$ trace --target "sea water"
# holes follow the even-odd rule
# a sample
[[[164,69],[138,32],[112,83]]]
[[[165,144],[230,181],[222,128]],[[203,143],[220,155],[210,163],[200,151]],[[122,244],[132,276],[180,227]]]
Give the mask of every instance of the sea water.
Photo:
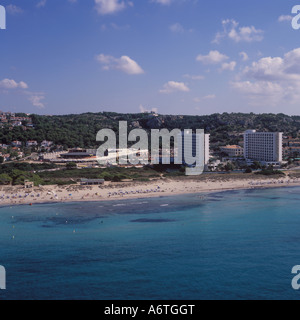
[[[160,198],[87,203],[49,204],[0,208],[0,264],[6,268],[6,290],[0,290],[0,300],[5,299],[300,299],[300,292],[293,290],[291,284],[293,266],[300,265],[300,188],[278,188],[272,189],[234,191],[202,195],[188,195]]]

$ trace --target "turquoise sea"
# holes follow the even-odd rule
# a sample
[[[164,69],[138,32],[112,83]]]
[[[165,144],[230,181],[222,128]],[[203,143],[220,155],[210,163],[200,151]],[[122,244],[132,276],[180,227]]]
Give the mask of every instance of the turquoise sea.
[[[300,188],[283,188],[279,189],[248,190],[201,195],[189,195],[161,198],[111,202],[52,204],[0,208],[0,264],[7,269],[7,290],[0,290],[0,300],[5,299],[300,299],[300,291],[294,291],[291,286],[293,266],[300,265]]]

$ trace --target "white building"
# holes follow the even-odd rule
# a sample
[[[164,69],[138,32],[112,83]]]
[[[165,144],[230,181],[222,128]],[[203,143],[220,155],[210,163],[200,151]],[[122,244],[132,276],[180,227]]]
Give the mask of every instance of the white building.
[[[22,147],[22,142],[20,141],[14,141],[10,144],[14,147]]]
[[[225,153],[230,157],[240,157],[244,155],[244,150],[241,146],[235,145],[228,145],[225,147],[221,147],[220,150]]]
[[[18,126],[22,126],[22,122],[20,121],[13,121],[12,124],[12,126],[17,127]]]
[[[36,141],[30,140],[26,142],[26,146],[29,147],[31,147],[38,146],[38,142]]]
[[[143,150],[138,150],[129,148],[127,149],[108,149],[107,152],[107,156],[97,158],[103,163],[108,164],[117,164],[115,163],[121,164],[121,157],[123,160],[125,165],[126,163],[131,164],[130,160],[129,160],[131,156],[138,159],[140,163],[148,163],[149,157],[149,152],[147,149]]]
[[[280,165],[283,159],[283,133],[278,132],[274,133],[268,132],[256,132],[256,130],[247,130],[244,135],[244,156],[247,162],[250,163],[254,161],[258,161],[263,164],[270,165]]]
[[[44,140],[43,142],[42,140],[41,147],[47,148],[51,146],[52,144],[53,146],[53,142],[51,141]]]

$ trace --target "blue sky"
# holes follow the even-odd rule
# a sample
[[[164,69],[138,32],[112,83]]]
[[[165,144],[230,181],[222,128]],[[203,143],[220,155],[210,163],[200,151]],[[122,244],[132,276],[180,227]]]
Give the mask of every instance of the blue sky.
[[[7,8],[7,30],[0,30],[1,49],[0,54],[0,110],[45,114],[59,114],[108,111],[136,113],[142,111],[156,110],[162,114],[185,114],[200,115],[218,112],[282,112],[295,115],[300,115],[300,30],[296,31],[291,27],[292,7],[298,3],[288,0],[205,0],[12,0],[0,0],[0,4]]]

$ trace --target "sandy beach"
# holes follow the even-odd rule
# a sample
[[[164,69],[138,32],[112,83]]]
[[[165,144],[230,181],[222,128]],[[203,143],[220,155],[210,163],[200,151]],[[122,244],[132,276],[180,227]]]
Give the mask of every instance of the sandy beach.
[[[33,205],[39,203],[91,201],[99,201],[135,199],[151,197],[170,196],[186,194],[203,193],[243,189],[266,188],[293,186],[300,186],[300,179],[296,178],[283,177],[279,179],[270,178],[258,179],[226,179],[217,181],[213,179],[209,180],[182,180],[178,179],[170,180],[157,180],[149,182],[113,183],[106,183],[102,186],[82,186],[78,185],[64,186],[41,186],[30,189],[25,189],[21,186],[7,186],[0,188],[0,206],[17,205]]]

